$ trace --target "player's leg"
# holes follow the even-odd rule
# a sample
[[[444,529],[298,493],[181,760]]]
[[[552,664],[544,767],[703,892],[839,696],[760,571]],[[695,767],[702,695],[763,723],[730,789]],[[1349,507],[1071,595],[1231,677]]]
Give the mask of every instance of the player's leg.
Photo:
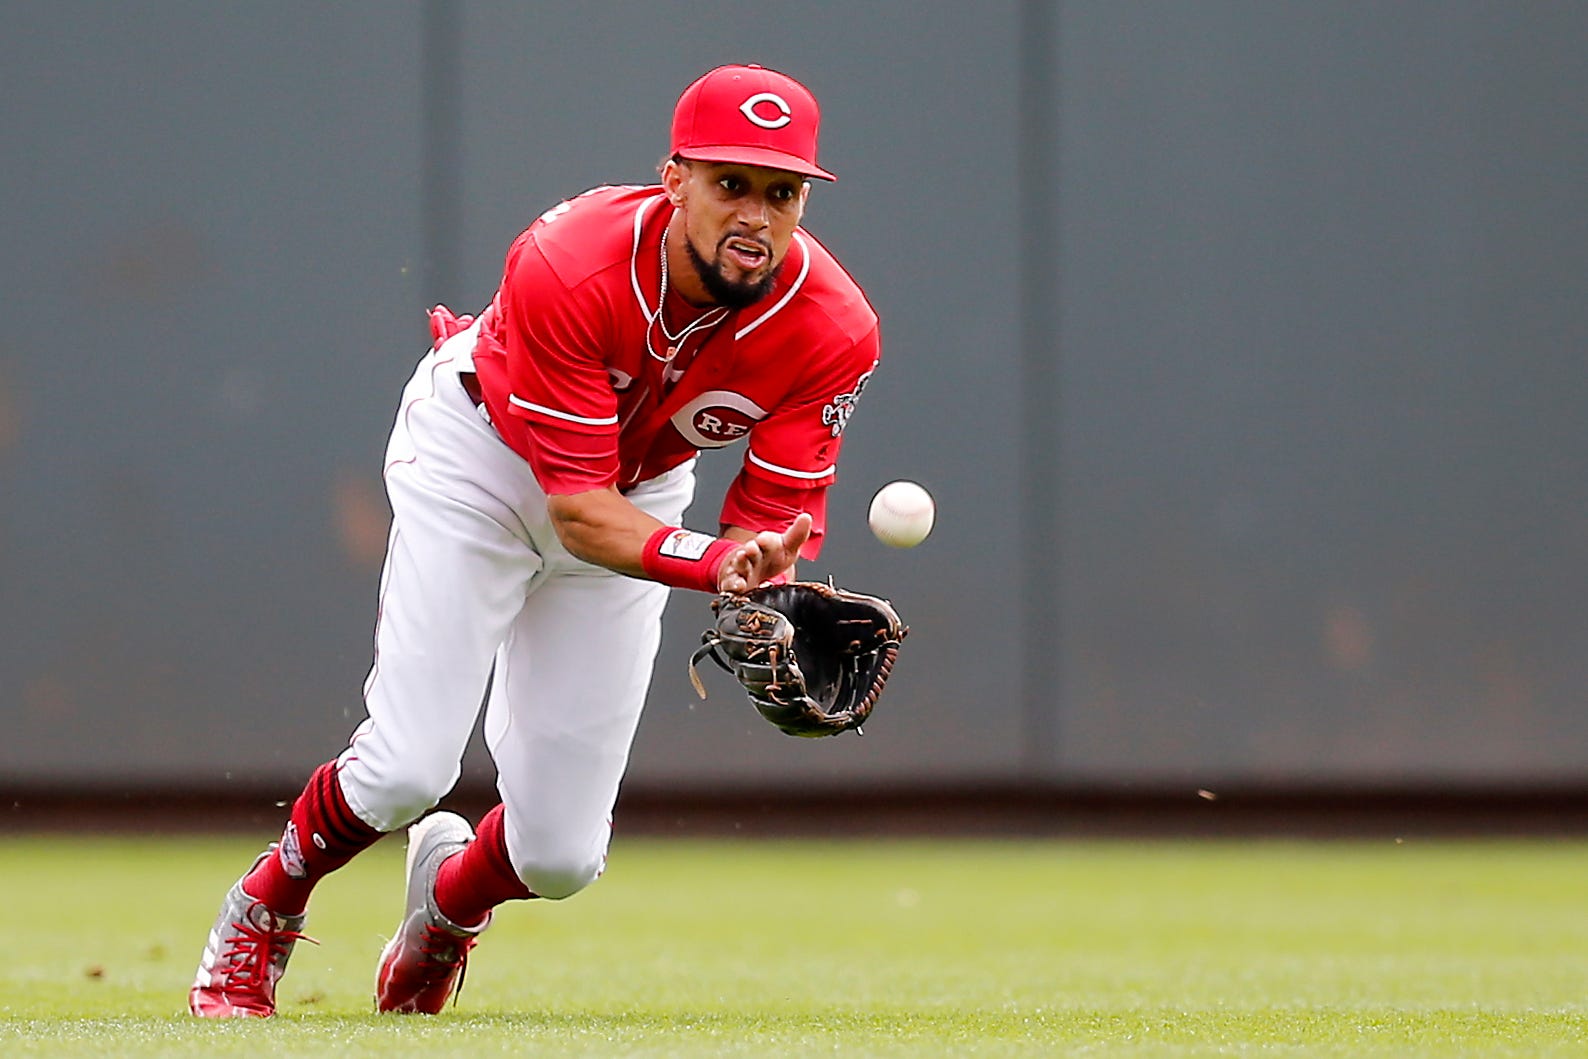
[[[499,774],[501,849],[514,873],[534,894],[554,900],[570,896],[594,880],[604,869],[614,807],[652,675],[669,589],[657,583],[594,571],[557,550],[546,551],[549,576],[517,618],[500,652],[484,730]],[[686,465],[630,494],[631,501],[666,524],[680,524],[694,491],[693,467]],[[460,906],[460,916],[474,911]]]
[[[535,896],[562,898],[576,892],[601,874],[611,830],[611,814],[641,710],[660,633],[660,616],[668,594],[664,586],[610,574],[553,577],[535,591],[498,658],[485,734],[497,765],[502,803],[485,816],[477,837],[452,813],[433,813],[410,830],[405,918],[383,953],[377,974],[377,1009],[388,1012],[441,1012],[459,980],[467,954],[490,921],[490,909],[505,900]]]
[[[462,755],[485,692],[494,653],[487,645],[500,643],[514,614],[522,608],[531,576],[541,565],[537,554],[532,564],[510,558],[526,546],[516,543],[507,549],[506,562],[490,559],[492,543],[475,536],[469,549],[468,569],[487,575],[477,583],[466,570],[430,559],[412,572],[433,590],[421,593],[425,607],[383,608],[377,663],[366,693],[370,713],[341,759],[345,791],[362,816],[391,830],[412,820],[435,804],[456,782]],[[381,957],[376,989],[380,1011],[439,1011],[440,1003],[419,1007],[430,993],[429,962],[394,1002],[387,967],[399,945],[411,940],[416,952],[460,965],[478,931],[445,931],[432,928],[422,914],[407,914]],[[434,858],[461,848],[474,835],[467,822],[452,813],[435,813],[409,829],[407,905],[422,904]],[[436,709],[449,689],[466,680],[473,693],[468,714],[449,719]],[[489,639],[480,634],[482,615],[493,616]],[[403,567],[397,566],[392,581],[403,577]],[[439,999],[451,993],[450,979]]]
[[[395,471],[389,477],[394,513],[394,532],[381,592],[374,664],[365,685],[366,716],[337,762],[342,793],[359,818],[382,832],[404,827],[434,805],[457,782],[463,753],[481,707],[496,650],[520,607],[541,560],[530,545],[503,526],[510,513],[481,511],[487,502],[476,497],[460,505],[457,492],[435,492]]]
[[[521,491],[528,471],[481,422],[459,384],[449,354],[467,335],[425,358],[407,388],[388,449],[386,485],[394,517],[380,587],[374,661],[364,687],[367,715],[338,759],[316,774],[335,776],[307,789],[304,796],[319,819],[348,836],[368,837],[403,827],[436,803],[453,786],[484,695],[494,655],[542,563],[515,512],[497,497]],[[287,912],[300,911],[312,882],[347,859],[328,857],[319,834],[298,822],[303,864],[290,865],[287,884],[276,879]]]
[[[401,827],[435,803],[455,782],[463,749],[476,719],[494,654],[540,562],[515,515],[496,498],[520,487],[524,468],[481,423],[460,387],[444,349],[424,359],[405,393],[388,452],[387,486],[395,516],[381,586],[375,665],[365,686],[368,716],[341,757],[318,768],[296,801],[280,845],[265,854],[226,897],[190,996],[190,1009],[202,1015],[269,1015],[274,1009],[274,987],[292,947],[278,939],[298,936],[311,887],[385,832]]]
[[[599,571],[547,546],[547,576],[537,584],[499,652],[486,722],[486,738],[497,764],[503,803],[487,814],[473,840],[460,820],[436,823],[439,813],[415,827],[410,850],[426,845],[409,867],[409,915],[383,956],[376,994],[380,1010],[436,1012],[444,1005],[477,934],[488,925],[490,909],[503,901],[533,896],[568,897],[598,876],[604,866],[612,813],[660,641],[660,618],[669,593],[664,586]],[[641,494],[636,501],[659,518],[678,523],[693,488],[693,475],[687,467]]]
[[[668,596],[666,587],[628,578],[565,578],[547,586],[546,594],[580,621],[558,621],[553,608],[531,607],[515,627],[505,651],[513,657],[502,675],[500,695],[493,689],[485,735],[498,768],[503,817],[503,840],[510,864],[529,889],[544,898],[565,899],[592,882],[604,870],[613,810],[645,699],[660,638],[660,618]]]

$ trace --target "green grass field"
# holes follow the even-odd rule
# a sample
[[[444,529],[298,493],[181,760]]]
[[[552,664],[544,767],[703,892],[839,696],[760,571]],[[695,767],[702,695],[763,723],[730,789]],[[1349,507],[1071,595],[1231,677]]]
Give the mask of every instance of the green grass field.
[[[125,1056],[394,1055],[871,1056],[1588,1056],[1588,842],[861,841],[836,843],[619,840],[606,878],[574,900],[510,905],[474,954],[460,1002],[438,1018],[375,1016],[370,1008],[374,960],[401,907],[401,838],[390,838],[320,887],[307,930],[321,945],[300,945],[281,990],[282,1015],[267,1022],[208,1023],[185,1016],[184,995],[217,902],[256,849],[236,839],[136,839],[0,837],[0,921],[7,952],[0,964],[0,1055]]]

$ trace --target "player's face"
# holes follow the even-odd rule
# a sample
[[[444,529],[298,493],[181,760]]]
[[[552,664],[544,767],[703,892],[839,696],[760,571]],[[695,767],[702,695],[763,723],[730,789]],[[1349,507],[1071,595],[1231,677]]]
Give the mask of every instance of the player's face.
[[[801,218],[810,186],[801,176],[787,171],[739,164],[688,162],[668,164],[663,181],[678,208],[689,254],[702,293],[715,303],[737,307],[750,304],[769,292]]]

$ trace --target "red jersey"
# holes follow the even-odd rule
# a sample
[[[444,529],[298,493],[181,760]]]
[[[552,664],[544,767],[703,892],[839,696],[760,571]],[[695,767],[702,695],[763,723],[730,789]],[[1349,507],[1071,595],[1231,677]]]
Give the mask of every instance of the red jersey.
[[[843,431],[880,356],[879,319],[853,280],[809,232],[796,230],[774,286],[765,297],[746,308],[676,317],[677,305],[658,321],[661,239],[674,210],[659,187],[601,187],[552,208],[516,239],[507,255],[502,282],[483,320],[474,359],[484,399],[499,435],[527,461],[549,496],[616,485],[623,490],[682,464],[702,450],[747,441],[742,468],[725,496],[720,521],[754,530],[785,530],[799,512],[808,510],[816,521],[805,557],[815,557],[824,527],[825,490],[834,480]],[[675,334],[697,320],[701,324],[679,341],[668,341],[662,322]]]

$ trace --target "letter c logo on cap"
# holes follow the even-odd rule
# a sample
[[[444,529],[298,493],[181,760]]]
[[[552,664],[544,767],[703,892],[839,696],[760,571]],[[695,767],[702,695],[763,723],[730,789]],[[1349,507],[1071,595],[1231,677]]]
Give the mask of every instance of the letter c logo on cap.
[[[747,98],[741,105],[739,109],[749,121],[758,126],[770,130],[782,128],[791,121],[791,108],[783,98],[773,92],[762,92]],[[777,109],[779,116],[773,119],[764,118],[756,112],[757,104],[769,103]]]

